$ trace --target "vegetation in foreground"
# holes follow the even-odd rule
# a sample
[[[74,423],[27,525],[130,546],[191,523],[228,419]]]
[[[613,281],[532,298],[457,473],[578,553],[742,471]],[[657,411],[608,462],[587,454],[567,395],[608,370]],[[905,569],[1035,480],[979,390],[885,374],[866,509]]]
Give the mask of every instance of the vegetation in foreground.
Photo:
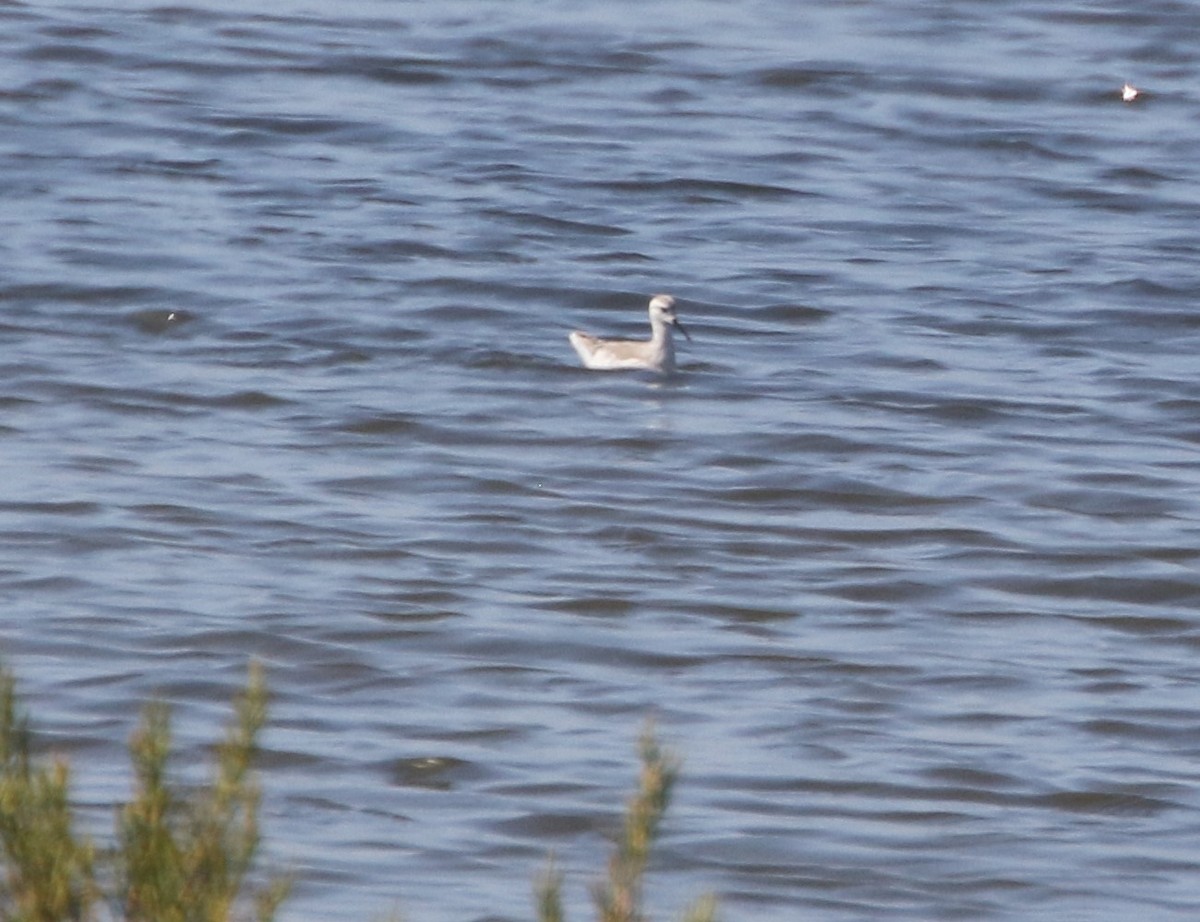
[[[599,922],[643,922],[642,903],[642,887],[651,848],[668,805],[672,789],[678,775],[678,759],[662,750],[648,726],[640,741],[641,769],[638,786],[627,807],[622,829],[608,864],[608,876],[592,889]],[[551,863],[536,886],[536,900],[540,922],[563,922],[564,917],[561,904],[561,876]],[[684,917],[685,922],[713,922],[717,913],[714,898],[704,897],[696,902]]]
[[[69,765],[62,758],[36,759],[28,719],[20,708],[12,674],[0,671],[0,922],[93,922],[100,919],[121,919],[127,922],[231,922],[242,919],[273,920],[290,887],[281,876],[261,882],[252,872],[261,844],[258,816],[260,791],[253,767],[258,736],[266,720],[267,693],[262,668],[255,664],[221,743],[216,748],[210,781],[201,788],[187,791],[169,777],[171,738],[169,708],[162,702],[149,703],[129,744],[134,774],[133,799],[117,811],[115,843],[103,850],[76,831],[72,814]],[[608,866],[608,876],[593,888],[598,922],[643,922],[642,889],[649,856],[678,773],[678,761],[660,748],[649,728],[641,739],[641,774]],[[561,874],[551,864],[534,886],[538,922],[563,922]],[[686,922],[713,922],[716,902],[705,897],[685,915]]]
[[[281,878],[252,889],[247,881],[260,845],[258,822],[259,788],[252,768],[259,733],[265,721],[267,695],[261,667],[254,666],[223,741],[217,746],[210,783],[195,791],[184,791],[168,777],[171,742],[168,707],[160,701],[147,706],[129,746],[134,770],[133,799],[118,811],[115,845],[102,851],[75,831],[71,810],[69,765],[62,759],[35,760],[27,717],[19,709],[12,675],[0,671],[0,838],[5,878],[0,887],[0,919],[16,922],[87,922],[103,917],[138,922],[223,922],[243,917],[270,921],[288,891],[288,882]]]

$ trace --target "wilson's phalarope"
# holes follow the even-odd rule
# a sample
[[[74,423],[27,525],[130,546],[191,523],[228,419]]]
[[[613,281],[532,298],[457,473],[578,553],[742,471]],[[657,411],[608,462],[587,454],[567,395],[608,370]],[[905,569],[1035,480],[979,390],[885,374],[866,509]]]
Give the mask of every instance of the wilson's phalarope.
[[[604,340],[580,331],[571,332],[568,339],[587,369],[597,370],[643,369],[670,373],[674,368],[674,350],[670,328],[675,325],[690,342],[690,336],[676,317],[674,297],[661,293],[651,299],[648,307],[652,334],[648,341]]]

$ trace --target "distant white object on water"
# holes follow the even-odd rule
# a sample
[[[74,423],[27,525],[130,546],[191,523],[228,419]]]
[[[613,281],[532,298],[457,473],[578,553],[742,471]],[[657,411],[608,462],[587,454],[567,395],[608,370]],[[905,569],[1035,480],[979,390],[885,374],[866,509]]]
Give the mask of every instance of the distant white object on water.
[[[677,327],[690,342],[690,337],[675,314],[675,300],[671,295],[659,294],[650,300],[648,309],[652,335],[648,341],[618,340],[605,340],[580,331],[571,332],[568,339],[586,368],[596,370],[642,369],[670,373],[674,368],[674,350],[671,327]]]
[[[1141,95],[1141,91],[1126,81],[1122,89],[1122,97],[1123,101],[1128,103],[1136,100]]]

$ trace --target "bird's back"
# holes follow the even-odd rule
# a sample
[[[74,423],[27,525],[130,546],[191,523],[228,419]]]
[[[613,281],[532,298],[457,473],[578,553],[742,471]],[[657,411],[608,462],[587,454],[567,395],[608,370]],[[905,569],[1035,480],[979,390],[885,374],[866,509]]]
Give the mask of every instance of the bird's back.
[[[570,334],[568,339],[586,368],[597,370],[640,369],[659,370],[668,370],[670,366],[670,348],[662,352],[655,343],[649,341],[603,340],[589,334],[577,331]]]

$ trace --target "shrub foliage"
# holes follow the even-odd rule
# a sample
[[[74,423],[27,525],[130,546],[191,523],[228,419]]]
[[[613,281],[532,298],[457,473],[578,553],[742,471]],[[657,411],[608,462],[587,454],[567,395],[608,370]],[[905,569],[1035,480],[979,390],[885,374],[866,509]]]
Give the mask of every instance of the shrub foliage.
[[[287,894],[290,882],[281,876],[262,881],[253,868],[262,844],[258,821],[260,790],[253,766],[267,710],[267,693],[262,668],[254,663],[223,740],[216,746],[209,783],[191,790],[172,780],[170,770],[172,744],[169,706],[159,701],[148,705],[130,742],[134,779],[132,799],[117,811],[115,845],[102,851],[76,831],[72,815],[69,766],[63,758],[35,758],[28,718],[20,709],[12,674],[0,671],[0,922],[98,922],[114,918],[132,922],[271,922]],[[642,889],[649,858],[678,773],[678,759],[662,750],[648,726],[641,739],[641,774],[608,865],[607,876],[592,888],[598,922],[643,922]],[[560,875],[552,861],[535,887],[538,922],[564,922]],[[715,901],[705,897],[685,915],[685,922],[714,922]]]

